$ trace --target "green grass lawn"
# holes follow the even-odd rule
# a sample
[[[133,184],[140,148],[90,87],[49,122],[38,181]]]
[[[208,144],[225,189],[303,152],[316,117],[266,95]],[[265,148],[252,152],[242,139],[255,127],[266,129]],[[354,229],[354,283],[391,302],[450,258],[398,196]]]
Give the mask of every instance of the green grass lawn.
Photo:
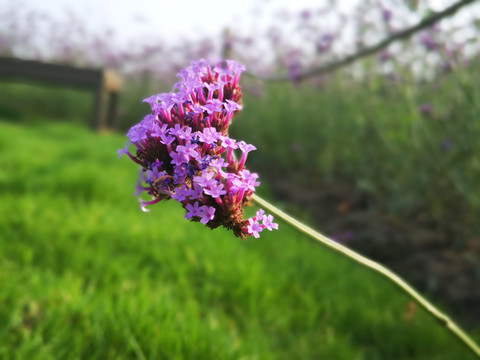
[[[0,359],[356,359],[470,359],[470,353],[420,309],[411,320],[406,317],[409,300],[383,279],[318,246],[281,222],[279,232],[263,233],[260,239],[239,240],[223,228],[212,231],[198,223],[188,222],[180,205],[172,201],[153,206],[150,213],[142,213],[133,194],[138,171],[137,166],[127,159],[118,159],[116,152],[126,141],[126,137],[110,134],[94,134],[83,128],[67,124],[23,125],[0,121]]]

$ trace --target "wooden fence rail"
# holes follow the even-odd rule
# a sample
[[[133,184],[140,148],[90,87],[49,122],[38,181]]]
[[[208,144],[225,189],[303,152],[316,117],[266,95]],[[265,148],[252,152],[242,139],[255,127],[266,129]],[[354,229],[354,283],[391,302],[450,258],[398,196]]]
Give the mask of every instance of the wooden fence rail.
[[[53,64],[30,60],[25,60],[8,57],[0,57],[0,80],[45,84],[50,84],[92,91],[94,96],[94,103],[91,121],[91,127],[97,130],[105,128],[115,128],[117,120],[117,111],[119,94],[123,86],[123,80],[120,75],[113,71],[108,69],[95,69],[81,68],[65,65]]]

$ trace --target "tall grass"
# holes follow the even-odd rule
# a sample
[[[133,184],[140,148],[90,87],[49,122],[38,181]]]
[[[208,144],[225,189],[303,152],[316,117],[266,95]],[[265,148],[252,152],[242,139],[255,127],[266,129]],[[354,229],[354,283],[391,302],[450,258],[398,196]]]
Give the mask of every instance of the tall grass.
[[[125,137],[111,134],[93,134],[81,127],[71,125],[51,124],[24,126],[0,121],[0,220],[0,357],[21,359],[70,358],[107,359],[147,358],[202,359],[300,359],[317,358],[340,359],[468,359],[469,353],[421,311],[411,311],[410,301],[389,284],[339,257],[315,246],[283,223],[279,232],[266,234],[259,240],[240,241],[222,229],[211,231],[199,224],[185,221],[182,208],[169,201],[153,207],[151,213],[142,213],[132,195],[136,178],[136,167],[127,160],[117,160],[115,150],[123,145]]]
[[[452,222],[459,221],[472,228],[471,236],[478,234],[477,215],[480,208],[480,144],[478,140],[480,108],[480,74],[473,63],[469,68],[460,68],[429,81],[416,81],[399,72],[395,84],[386,76],[379,75],[368,77],[356,82],[348,78],[349,72],[338,72],[322,84],[297,87],[291,84],[267,84],[262,98],[247,93],[244,101],[246,106],[232,127],[233,135],[256,144],[259,150],[252,161],[254,168],[298,181],[299,187],[306,182],[323,186],[342,180],[373,197],[376,204],[384,210],[401,216],[423,212],[428,213],[431,220],[441,224],[448,217]]]

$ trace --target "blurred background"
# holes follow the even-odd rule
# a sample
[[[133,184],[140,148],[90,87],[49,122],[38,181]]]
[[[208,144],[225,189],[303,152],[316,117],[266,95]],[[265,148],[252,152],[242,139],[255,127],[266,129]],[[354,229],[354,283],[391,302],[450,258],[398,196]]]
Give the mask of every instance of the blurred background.
[[[256,145],[258,150],[249,157],[249,166],[261,176],[261,194],[326,235],[392,268],[476,334],[480,328],[480,109],[480,2],[467,0],[455,13],[348,65],[310,77],[302,74],[361,52],[457,2],[444,0],[375,0],[327,1],[248,0],[232,3],[212,0],[171,2],[150,0],[122,1],[0,0],[0,65],[17,58],[34,68],[38,62],[78,69],[108,70],[115,76],[112,119],[93,132],[90,121],[98,109],[99,94],[74,85],[65,86],[24,76],[9,76],[9,70],[0,69],[0,210],[1,278],[7,283],[0,292],[0,335],[5,341],[0,354],[6,356],[16,347],[20,357],[68,355],[68,347],[77,358],[314,358],[457,358],[462,352],[418,313],[415,306],[383,284],[327,253],[303,243],[302,237],[285,228],[260,240],[232,243],[230,233],[214,233],[183,220],[181,210],[162,203],[151,215],[139,214],[134,192],[136,168],[125,159],[117,161],[115,153],[127,140],[122,134],[150,111],[143,99],[153,94],[171,90],[178,72],[193,60],[232,58],[247,66],[242,81],[244,109],[231,127],[232,136]],[[386,328],[409,331],[412,335],[381,342]],[[375,304],[396,303],[397,310],[371,309],[366,299]],[[419,339],[438,341],[439,353],[431,352]],[[227,256],[235,257],[229,271],[223,266]],[[64,338],[53,333],[68,328],[71,333]],[[335,285],[330,284],[332,274],[344,279]],[[264,274],[272,272],[285,273],[278,278]],[[254,335],[267,334],[263,340],[254,340]],[[84,340],[72,343],[74,333]],[[286,303],[273,305],[281,296]],[[190,344],[203,344],[194,351]],[[246,307],[231,305],[237,301]]]

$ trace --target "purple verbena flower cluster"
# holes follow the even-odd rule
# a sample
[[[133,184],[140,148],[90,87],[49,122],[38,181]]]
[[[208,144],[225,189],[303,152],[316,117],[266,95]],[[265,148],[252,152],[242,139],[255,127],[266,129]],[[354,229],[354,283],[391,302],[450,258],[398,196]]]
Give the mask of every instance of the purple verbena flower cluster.
[[[243,208],[249,204],[251,196],[259,184],[258,175],[247,170],[244,165],[249,152],[256,150],[255,146],[229,137],[228,130],[234,115],[241,109],[242,95],[239,81],[241,73],[245,70],[244,66],[230,60],[212,64],[204,59],[194,62],[178,74],[181,79],[174,87],[174,92],[155,95],[143,100],[151,105],[152,111],[139,123],[133,126],[127,133],[129,140],[125,149],[118,150],[120,155],[125,154],[142,167],[137,195],[145,192],[153,198],[147,202],[140,199],[142,210],[147,211],[147,206],[169,199],[178,200],[187,212],[185,216],[189,220],[198,221],[213,229],[221,225],[232,230],[236,236],[244,238],[250,234],[258,238],[260,232],[264,229],[270,230],[278,228],[271,215],[266,215],[260,209],[255,216],[247,220],[243,218]],[[133,144],[137,151],[132,154],[128,149]]]

